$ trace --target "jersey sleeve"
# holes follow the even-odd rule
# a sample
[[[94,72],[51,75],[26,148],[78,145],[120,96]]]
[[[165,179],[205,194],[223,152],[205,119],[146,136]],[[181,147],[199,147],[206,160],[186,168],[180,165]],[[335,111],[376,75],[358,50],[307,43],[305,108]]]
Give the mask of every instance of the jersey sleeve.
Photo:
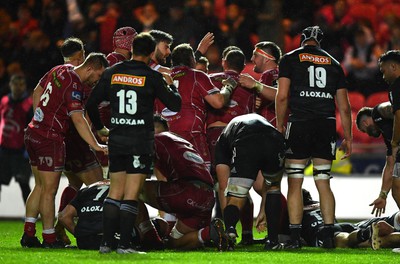
[[[291,70],[290,69],[289,56],[283,56],[279,64],[279,73],[278,78],[283,77],[289,78],[290,80],[291,74],[290,75]]]
[[[392,88],[393,86],[392,93],[392,103],[393,113],[394,113],[400,109],[400,89],[397,88],[400,83],[400,80],[396,80],[394,84],[393,82]]]
[[[174,85],[168,85],[160,73],[156,72],[154,78],[156,90],[156,96],[166,107],[172,111],[176,111],[176,112],[180,111],[181,107],[181,102],[182,100],[180,95],[177,89]]]
[[[86,105],[86,109],[92,123],[96,130],[98,130],[102,129],[104,125],[103,124],[101,120],[100,114],[98,109],[98,105],[103,101],[109,101],[109,97],[107,92],[106,94],[107,87],[111,86],[110,85],[110,79],[109,74],[105,72],[93,90],[88,100]]]

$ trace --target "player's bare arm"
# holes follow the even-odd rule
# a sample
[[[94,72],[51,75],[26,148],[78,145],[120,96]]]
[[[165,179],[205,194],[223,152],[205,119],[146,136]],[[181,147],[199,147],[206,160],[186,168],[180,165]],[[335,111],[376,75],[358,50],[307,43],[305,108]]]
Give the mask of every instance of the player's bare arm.
[[[99,144],[92,132],[90,128],[88,123],[83,114],[83,112],[78,111],[71,113],[71,118],[77,130],[80,135],[94,150],[103,152],[108,155],[108,147],[105,145]]]
[[[278,80],[278,87],[275,100],[276,122],[277,129],[282,133],[284,133],[284,122],[287,111],[288,105],[289,92],[291,80],[288,78],[284,77],[280,77]]]
[[[350,156],[352,152],[352,121],[350,103],[349,104],[347,89],[338,89],[336,94],[336,98],[338,106],[339,113],[341,118],[341,121],[344,132],[344,139],[340,147],[341,150],[345,151],[345,155],[341,158],[344,159]]]
[[[264,84],[256,80],[250,75],[247,73],[243,73],[245,74],[240,74],[239,78],[239,82],[241,86],[249,89],[254,89],[259,93],[265,98],[268,100],[273,101],[275,100],[277,90],[275,87]]]

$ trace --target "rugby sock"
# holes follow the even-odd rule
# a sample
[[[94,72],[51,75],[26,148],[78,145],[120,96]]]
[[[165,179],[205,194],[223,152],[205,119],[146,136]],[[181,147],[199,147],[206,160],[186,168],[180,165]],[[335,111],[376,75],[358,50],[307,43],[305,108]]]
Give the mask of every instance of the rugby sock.
[[[267,221],[268,239],[273,242],[277,242],[278,240],[278,235],[280,223],[281,209],[281,193],[278,189],[277,191],[267,192],[266,199],[265,211],[266,213]]]
[[[61,212],[69,203],[75,197],[77,193],[77,191],[74,187],[70,186],[67,186],[63,191],[63,192],[61,196],[60,201],[59,212]]]
[[[35,236],[36,232],[36,224],[37,218],[31,217],[26,217],[25,220],[24,227],[24,231],[27,235],[31,237]]]
[[[118,247],[125,248],[130,248],[131,246],[131,235],[137,215],[138,215],[138,201],[134,200],[123,200],[122,202],[121,200],[120,213],[120,241]]]
[[[202,243],[206,242],[204,241],[209,241],[211,240],[210,235],[210,227],[208,226],[203,228],[198,231],[198,240]]]
[[[240,214],[239,209],[237,206],[233,205],[227,205],[224,210],[224,214],[223,212],[224,218],[225,226],[227,230],[232,227],[233,228],[235,229],[236,225],[239,220],[239,216]]]
[[[115,232],[120,231],[118,230],[120,223],[120,201],[108,197],[104,200],[103,209],[103,236],[102,245],[105,245],[111,247],[113,243],[114,239]]]
[[[254,218],[253,220],[254,214],[254,205],[251,199],[252,198],[246,197],[246,202],[240,213],[240,219],[242,226],[242,240],[244,240],[249,241],[253,239],[253,224]]]
[[[302,225],[300,224],[291,224],[289,225],[291,241],[298,241],[300,240]]]
[[[55,242],[56,240],[56,238],[55,229],[53,228],[49,229],[47,229],[42,231],[42,233],[43,241],[44,241],[50,244]]]
[[[323,237],[325,238],[330,237],[328,238],[333,238],[334,236],[334,224],[324,224],[323,229]]]
[[[289,227],[289,219],[287,205],[287,201],[285,196],[281,193],[280,192],[281,200],[280,218],[279,233],[280,234],[284,234],[288,235],[290,234]]]
[[[370,240],[371,234],[371,229],[369,225],[368,227],[360,229],[357,233],[357,239],[359,243],[360,241],[360,243],[368,240],[369,238]]]

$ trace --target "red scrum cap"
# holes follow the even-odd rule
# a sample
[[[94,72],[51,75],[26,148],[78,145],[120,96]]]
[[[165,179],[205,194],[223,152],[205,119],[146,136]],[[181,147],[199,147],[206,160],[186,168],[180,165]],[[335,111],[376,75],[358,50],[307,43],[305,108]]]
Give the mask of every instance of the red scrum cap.
[[[114,49],[119,48],[130,51],[132,46],[132,44],[134,37],[138,34],[134,28],[130,27],[123,27],[116,30],[113,36],[113,47]]]

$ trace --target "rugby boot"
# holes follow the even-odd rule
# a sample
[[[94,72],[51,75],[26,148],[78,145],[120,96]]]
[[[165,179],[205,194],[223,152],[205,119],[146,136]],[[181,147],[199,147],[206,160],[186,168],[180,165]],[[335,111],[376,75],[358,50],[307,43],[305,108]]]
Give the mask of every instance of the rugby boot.
[[[300,240],[290,240],[285,244],[284,245],[284,249],[293,250],[301,249],[302,245]]]
[[[37,237],[35,236],[28,236],[24,231],[24,233],[20,241],[21,246],[25,248],[40,248],[42,247],[41,243]]]
[[[276,241],[272,241],[268,239],[268,241],[267,239],[264,246],[264,250],[270,251],[279,250],[283,249],[284,248],[284,244],[280,243]]]
[[[210,237],[216,247],[218,251],[226,251],[228,246],[228,239],[224,231],[224,225],[222,220],[217,218],[216,218],[211,221],[210,228]]]
[[[132,248],[126,248],[119,246],[116,251],[119,254],[146,254],[146,252],[138,251]]]
[[[229,227],[225,232],[225,233],[228,238],[228,246],[227,250],[229,251],[233,251],[236,244],[236,240],[238,236],[237,233],[236,229],[233,227]]]
[[[375,222],[376,223],[372,223],[371,230],[372,228],[371,237],[371,248],[375,250],[380,249],[382,241],[381,237],[379,237],[379,228],[377,223]]]
[[[42,248],[51,249],[59,249],[66,248],[66,246],[63,241],[57,240],[51,243],[48,242],[44,240],[42,244]]]

